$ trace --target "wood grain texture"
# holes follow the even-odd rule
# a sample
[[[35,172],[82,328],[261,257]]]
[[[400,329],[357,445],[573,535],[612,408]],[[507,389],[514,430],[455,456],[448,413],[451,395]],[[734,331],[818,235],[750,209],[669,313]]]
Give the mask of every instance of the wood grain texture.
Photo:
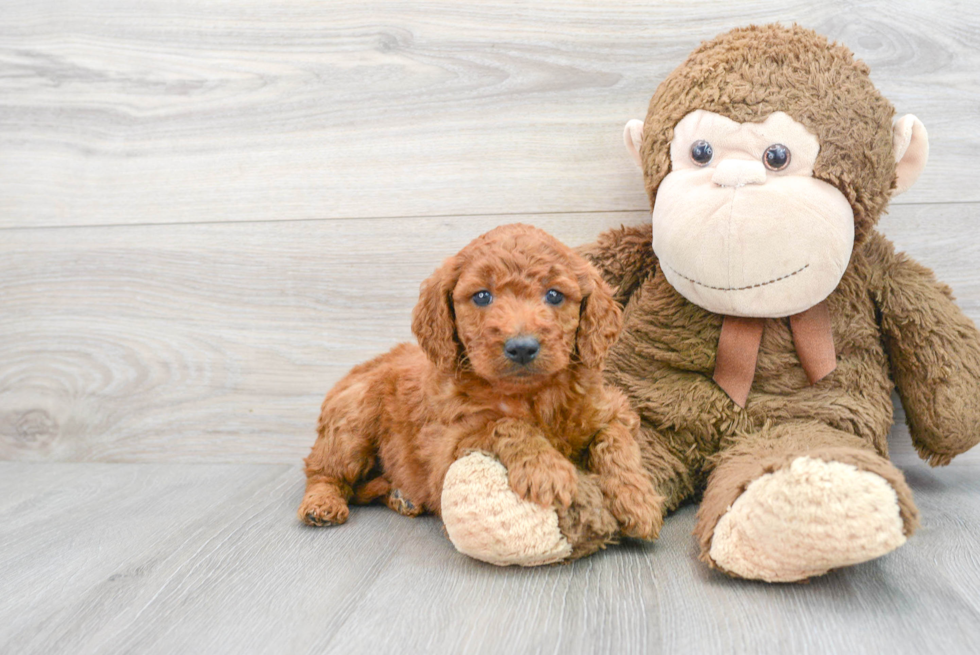
[[[352,366],[412,338],[409,322],[420,284],[443,260],[492,226],[521,219],[532,221],[570,243],[582,243],[633,214],[396,219],[16,230],[4,232],[0,253],[0,458],[84,461],[198,461],[295,462],[309,450],[322,396]]]
[[[628,119],[643,116],[656,85],[701,41],[739,24],[794,20],[845,43],[872,66],[874,80],[900,111],[917,114],[930,130],[933,158],[917,185],[900,203],[980,201],[980,188],[974,182],[980,151],[980,5],[972,2],[850,1],[768,3],[752,0],[731,3],[629,0],[613,3],[565,0],[545,5],[506,0],[476,3],[403,1],[345,2],[226,0],[204,3],[183,0],[62,2],[23,0],[5,3],[0,19],[0,227],[640,210],[648,206],[639,177],[621,145],[621,128]]]
[[[882,559],[826,575],[806,585],[773,585],[731,580],[697,562],[693,531],[695,506],[687,506],[669,517],[658,544],[614,547],[572,565],[523,570],[488,566],[455,553],[434,516],[410,520],[382,508],[355,508],[347,525],[319,530],[299,525],[293,512],[302,495],[302,471],[286,465],[213,465],[0,463],[0,651],[20,654],[149,653],[565,653],[968,653],[980,638],[980,505],[980,452],[967,453],[945,469],[930,470],[904,445],[908,437],[898,428],[892,438],[894,458],[905,471],[923,514],[923,528],[903,547]]]
[[[606,227],[649,220],[645,212],[630,213],[363,220],[8,230],[0,242],[0,459],[150,462],[296,462],[308,452],[322,395],[352,366],[412,338],[409,326],[420,283],[443,259],[492,226],[515,219],[533,222],[571,244],[585,243]],[[967,314],[980,320],[980,243],[962,235],[975,233],[978,204],[898,206],[885,221],[884,230],[952,286]]]
[[[347,526],[312,530],[294,520],[304,485],[298,463],[310,446],[322,394],[352,366],[410,337],[409,318],[422,279],[470,239],[496,225],[520,220],[538,225],[573,245],[611,226],[649,221],[642,181],[619,140],[625,120],[642,116],[657,84],[701,40],[740,24],[795,20],[845,43],[871,65],[875,82],[900,111],[917,114],[929,128],[933,157],[918,183],[882,222],[883,231],[952,286],[967,314],[980,321],[980,188],[974,181],[980,156],[980,6],[973,2],[849,1],[766,3],[759,0],[488,2],[181,0],[11,0],[0,13],[0,653],[569,653],[967,653],[980,644],[980,450],[933,471],[917,460],[899,407],[890,445],[923,513],[923,527],[907,545],[887,557],[795,586],[732,581],[697,562],[692,505],[670,517],[656,546],[618,546],[572,565],[526,570],[489,567],[455,553],[434,517],[410,520],[380,508],[356,508]]]

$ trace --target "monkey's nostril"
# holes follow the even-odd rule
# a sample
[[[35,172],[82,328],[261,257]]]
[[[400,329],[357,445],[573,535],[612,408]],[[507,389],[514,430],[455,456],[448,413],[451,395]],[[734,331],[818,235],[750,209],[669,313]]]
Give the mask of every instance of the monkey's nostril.
[[[728,187],[740,187],[749,184],[762,184],[766,182],[766,170],[761,161],[753,161],[730,159],[718,163],[711,180],[719,186]]]
[[[504,345],[504,353],[507,358],[519,364],[524,365],[535,359],[539,352],[540,348],[540,343],[535,337],[522,336],[508,339]]]

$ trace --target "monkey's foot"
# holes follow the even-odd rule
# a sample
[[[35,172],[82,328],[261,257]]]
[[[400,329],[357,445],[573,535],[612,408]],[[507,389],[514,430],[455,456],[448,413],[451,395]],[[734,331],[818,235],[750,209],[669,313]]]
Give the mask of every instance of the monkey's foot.
[[[441,512],[450,540],[461,553],[482,561],[501,566],[511,565],[534,566],[561,561],[571,554],[572,548],[560,530],[556,511],[522,499],[510,487],[507,470],[497,459],[485,453],[474,452],[453,463],[444,480],[441,504]]]
[[[899,547],[906,541],[896,491],[884,478],[849,464],[799,457],[786,467],[753,480],[717,523],[713,535],[709,554],[714,563],[725,571],[744,578],[778,582],[801,581],[834,569],[874,559]]]

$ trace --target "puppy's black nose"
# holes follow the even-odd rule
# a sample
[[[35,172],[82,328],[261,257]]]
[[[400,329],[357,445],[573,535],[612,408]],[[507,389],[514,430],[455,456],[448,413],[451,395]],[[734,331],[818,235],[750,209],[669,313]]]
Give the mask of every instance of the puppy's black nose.
[[[504,353],[507,358],[517,363],[524,365],[535,359],[539,352],[540,348],[540,343],[536,338],[527,336],[522,336],[508,339],[504,345]]]

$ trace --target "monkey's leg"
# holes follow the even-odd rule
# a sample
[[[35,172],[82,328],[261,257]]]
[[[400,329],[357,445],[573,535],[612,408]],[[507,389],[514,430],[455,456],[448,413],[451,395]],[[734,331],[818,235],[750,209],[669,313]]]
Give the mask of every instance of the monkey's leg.
[[[798,422],[779,425],[741,439],[737,444],[719,453],[700,506],[695,534],[701,544],[701,560],[734,576],[776,582],[800,581],[834,569],[880,557],[903,544],[918,525],[918,514],[901,472],[860,438],[816,422]]]

